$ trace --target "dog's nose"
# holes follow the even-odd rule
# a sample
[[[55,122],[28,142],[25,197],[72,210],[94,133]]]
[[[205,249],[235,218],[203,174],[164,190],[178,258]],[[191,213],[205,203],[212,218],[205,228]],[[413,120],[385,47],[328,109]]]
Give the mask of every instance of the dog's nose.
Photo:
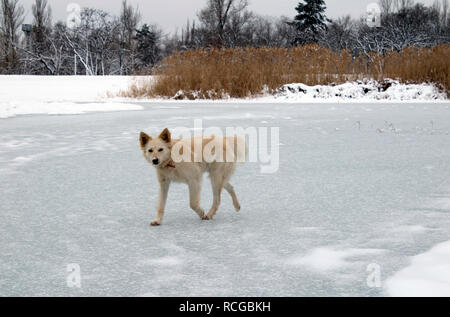
[[[154,165],[158,165],[159,163],[159,159],[158,158],[154,158],[152,161]]]

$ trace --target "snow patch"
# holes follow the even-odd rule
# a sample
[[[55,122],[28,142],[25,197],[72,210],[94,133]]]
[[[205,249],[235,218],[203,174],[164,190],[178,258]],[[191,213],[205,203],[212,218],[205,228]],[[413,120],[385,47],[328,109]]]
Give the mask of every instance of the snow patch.
[[[22,157],[17,157],[11,161],[15,162],[20,163],[31,161],[33,159],[30,157],[24,157],[20,156]]]
[[[380,253],[385,250],[373,249],[350,249],[338,250],[328,247],[319,247],[307,254],[302,256],[298,256],[288,259],[287,264],[294,266],[303,266],[318,272],[326,272],[338,270],[352,263],[347,260],[353,257]]]
[[[422,233],[426,232],[430,230],[434,230],[435,229],[428,228],[421,225],[403,225],[405,226],[400,226],[394,229],[395,232],[401,232],[418,233]]]
[[[350,100],[371,101],[375,101],[379,100],[384,101],[388,100],[393,101],[403,101],[420,100],[424,101],[437,100],[447,100],[445,93],[440,92],[435,85],[426,83],[420,84],[403,84],[398,81],[388,79],[383,82],[371,81],[364,82],[360,81],[354,82],[349,82],[338,85],[322,85],[310,86],[300,83],[287,84],[279,88],[275,93],[275,99],[307,101],[311,100],[322,99],[333,101]]]
[[[158,266],[165,266],[163,267],[170,266],[177,266],[183,264],[183,260],[180,258],[176,256],[167,256],[165,257],[158,258],[156,259],[146,260],[145,263],[146,264]]]
[[[413,257],[409,266],[398,272],[386,281],[385,287],[389,295],[397,297],[423,297],[446,296],[450,296],[450,241],[435,246],[429,251]]]

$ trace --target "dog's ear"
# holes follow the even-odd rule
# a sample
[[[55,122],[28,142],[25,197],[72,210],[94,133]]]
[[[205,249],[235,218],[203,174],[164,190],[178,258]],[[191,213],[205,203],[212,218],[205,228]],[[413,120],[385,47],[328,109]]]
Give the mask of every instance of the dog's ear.
[[[140,135],[139,139],[141,147],[142,148],[144,148],[148,142],[152,139],[150,136],[143,132],[141,132]]]
[[[167,143],[170,143],[171,141],[171,134],[170,132],[167,128],[162,131],[162,132],[159,136],[160,139]]]

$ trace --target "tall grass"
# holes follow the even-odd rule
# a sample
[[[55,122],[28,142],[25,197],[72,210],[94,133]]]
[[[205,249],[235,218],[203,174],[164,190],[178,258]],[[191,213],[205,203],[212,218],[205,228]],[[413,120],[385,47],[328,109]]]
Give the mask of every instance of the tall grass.
[[[400,53],[388,53],[384,59],[384,71],[383,76],[393,78],[398,78],[406,82],[420,83],[421,82],[429,82],[434,83],[449,94],[450,88],[450,45],[440,45],[430,49],[422,48],[406,48]]]
[[[407,48],[400,52],[390,52],[382,56],[374,53],[355,58],[347,51],[335,52],[317,45],[308,45],[291,48],[245,48],[223,49],[205,49],[176,53],[164,59],[161,65],[154,73],[158,77],[151,83],[136,83],[123,95],[131,97],[173,97],[181,90],[186,98],[217,99],[228,97],[240,98],[258,95],[264,92],[272,92],[284,84],[293,83],[303,83],[309,85],[341,83],[351,80],[370,78],[380,80],[386,78],[399,79],[404,82],[433,82],[448,92],[450,88],[450,45],[441,45],[431,49],[421,48]]]

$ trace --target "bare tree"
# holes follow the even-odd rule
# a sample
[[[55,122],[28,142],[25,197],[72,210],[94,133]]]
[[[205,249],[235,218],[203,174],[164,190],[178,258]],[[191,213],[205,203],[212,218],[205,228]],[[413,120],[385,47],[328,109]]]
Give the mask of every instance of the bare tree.
[[[67,31],[65,26],[58,22],[53,29],[51,34],[45,34],[45,41],[48,46],[44,52],[37,52],[31,49],[25,48],[19,48],[24,54],[23,60],[24,60],[26,67],[24,72],[39,75],[60,75],[64,73],[63,69],[68,67],[69,55],[64,37]]]
[[[286,17],[274,18],[269,17],[255,16],[251,23],[251,28],[247,31],[251,33],[250,41],[244,45],[248,45],[258,47],[289,47],[294,42],[296,33],[295,27],[289,24],[290,19]]]
[[[351,50],[352,42],[352,34],[354,27],[354,23],[349,15],[347,15],[331,22],[328,26],[328,30],[323,37],[323,41],[326,46],[335,51],[347,50]]]
[[[443,42],[440,35],[439,20],[439,11],[433,7],[427,7],[422,4],[417,4],[413,6],[405,8],[397,12],[389,14],[384,16],[382,22],[383,27],[379,28],[370,28],[362,22],[357,30],[354,34],[354,40],[356,52],[365,56],[371,63],[375,62],[373,58],[377,59],[377,55],[382,55],[389,51],[401,51],[403,48],[412,46],[421,47],[431,47]],[[383,66],[379,60],[380,64],[378,66],[379,73],[381,74],[383,70]],[[375,51],[376,55],[371,55]]]
[[[241,8],[233,8],[230,13],[229,17],[229,21],[225,27],[223,36],[222,34],[223,45],[228,47],[232,47],[252,45],[253,40],[255,32],[255,15],[251,11]]]
[[[198,17],[202,25],[203,29],[207,31],[209,39],[210,45],[217,46],[223,46],[225,42],[225,34],[227,26],[229,26],[231,21],[231,15],[236,19],[248,6],[248,0],[208,0],[207,6],[199,12]]]
[[[32,6],[33,24],[33,39],[36,44],[40,44],[44,43],[45,33],[51,29],[52,19],[52,13],[51,8],[52,7],[48,6],[47,0],[35,0],[35,2]]]
[[[442,0],[441,23],[443,27],[443,28],[447,28],[448,24],[449,10],[449,1],[447,0]]]
[[[49,74],[54,74],[55,70],[56,69],[47,64],[49,55],[51,55],[51,45],[52,21],[51,9],[48,5],[46,0],[35,0],[35,2],[32,6],[32,13],[33,19],[31,32],[27,35],[25,48],[21,48],[22,51],[26,53],[23,58],[25,62],[26,72],[28,73]]]
[[[24,18],[24,8],[20,5],[18,0],[0,0],[0,51],[0,70],[1,72],[2,64],[8,73],[15,73],[19,71],[20,61],[16,47],[17,47],[20,37],[19,30]]]
[[[394,8],[394,0],[379,0],[379,4],[381,8],[382,14],[386,15],[391,14]]]
[[[290,24],[290,18],[283,16],[275,23],[276,35],[276,45],[280,47],[290,47],[295,41],[295,40],[297,33],[295,27]]]
[[[84,8],[81,13],[81,22],[80,26],[70,32],[66,32],[64,36],[67,45],[75,56],[85,71],[85,75],[106,75],[120,72],[121,67],[116,54],[119,40],[118,35],[120,28],[118,20],[114,18],[107,13],[98,9]]]
[[[136,29],[137,29],[141,18],[138,7],[134,8],[130,5],[128,5],[127,0],[122,1],[122,7],[119,19],[120,30],[119,35],[119,54],[120,74],[129,74],[131,71],[135,62],[135,53],[137,48],[137,44],[135,40]]]
[[[258,47],[271,46],[275,45],[276,39],[276,32],[275,25],[274,21],[268,18],[257,16],[254,21],[251,30],[253,36],[251,45]]]
[[[394,0],[394,8],[398,11],[399,11],[412,7],[414,4],[414,0]]]

